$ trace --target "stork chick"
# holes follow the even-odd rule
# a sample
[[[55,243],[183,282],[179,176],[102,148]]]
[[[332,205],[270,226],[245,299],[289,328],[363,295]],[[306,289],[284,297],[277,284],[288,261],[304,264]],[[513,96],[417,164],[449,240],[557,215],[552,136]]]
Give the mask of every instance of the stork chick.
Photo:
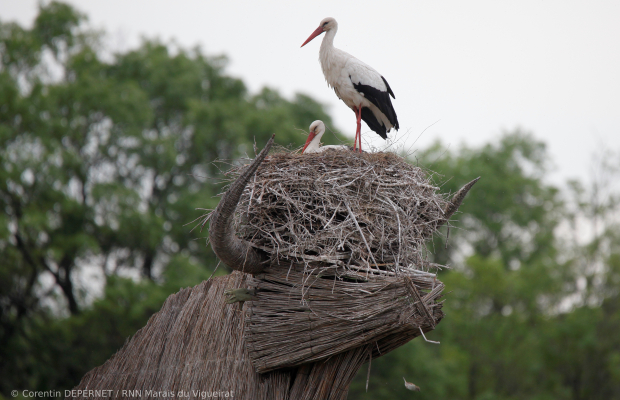
[[[323,152],[323,151],[331,149],[338,150],[349,150],[351,147],[344,145],[334,145],[320,146],[320,142],[321,138],[325,132],[325,124],[320,120],[316,120],[310,125],[309,130],[309,134],[306,142],[302,150],[302,154]]]

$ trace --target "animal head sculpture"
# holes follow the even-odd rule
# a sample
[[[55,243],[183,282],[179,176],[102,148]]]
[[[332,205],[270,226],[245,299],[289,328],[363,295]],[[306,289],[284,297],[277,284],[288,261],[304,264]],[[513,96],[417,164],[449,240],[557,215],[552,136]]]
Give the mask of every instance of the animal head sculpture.
[[[363,364],[396,348],[422,333],[433,329],[443,316],[440,299],[443,286],[417,253],[417,243],[450,219],[475,181],[470,182],[449,201],[431,195],[436,191],[415,168],[402,164],[393,156],[367,154],[348,157],[333,152],[317,155],[273,155],[265,160],[274,138],[248,167],[237,169],[237,177],[211,216],[210,236],[214,251],[231,268],[245,272],[214,278],[170,296],[158,313],[110,360],[86,374],[76,390],[141,390],[145,388],[161,391],[194,388],[231,390],[235,397],[250,399],[346,399],[350,382]],[[245,300],[242,313],[224,303],[224,296]],[[339,190],[335,205],[327,191]],[[296,215],[286,204],[300,206]],[[339,240],[333,240],[339,229],[345,234]],[[266,216],[271,228],[260,225]],[[375,173],[378,179],[365,179]]]
[[[330,152],[304,155],[276,152],[265,161],[274,137],[248,167],[234,169],[235,179],[210,217],[210,241],[216,255],[230,268],[251,274],[249,291],[253,297],[246,308],[245,333],[246,345],[256,370],[262,372],[321,360],[352,349],[370,345],[368,357],[378,357],[433,329],[442,318],[440,297],[444,286],[429,269],[432,265],[424,259],[425,243],[457,211],[465,196],[478,179],[467,184],[448,201],[431,182],[426,172],[389,153]]]

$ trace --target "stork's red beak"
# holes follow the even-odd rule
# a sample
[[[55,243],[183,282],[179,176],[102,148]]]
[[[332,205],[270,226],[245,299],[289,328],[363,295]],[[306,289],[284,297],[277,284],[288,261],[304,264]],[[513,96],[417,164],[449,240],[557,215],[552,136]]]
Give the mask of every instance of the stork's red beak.
[[[313,39],[323,33],[324,31],[322,27],[323,26],[319,26],[308,38],[301,46],[302,47],[304,46]]]
[[[310,143],[316,135],[313,131],[310,131],[306,142],[302,150],[302,155]]]

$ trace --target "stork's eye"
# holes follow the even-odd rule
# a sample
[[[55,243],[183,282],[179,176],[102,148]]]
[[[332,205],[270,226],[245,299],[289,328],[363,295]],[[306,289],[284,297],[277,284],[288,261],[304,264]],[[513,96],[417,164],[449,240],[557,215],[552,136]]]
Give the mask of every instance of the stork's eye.
[[[324,27],[330,22],[326,22],[322,25]]]

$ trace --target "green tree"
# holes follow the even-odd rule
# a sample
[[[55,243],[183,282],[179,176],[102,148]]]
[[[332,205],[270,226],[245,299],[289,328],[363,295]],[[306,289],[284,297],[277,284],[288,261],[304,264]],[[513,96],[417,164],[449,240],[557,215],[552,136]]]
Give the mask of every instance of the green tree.
[[[587,185],[574,181],[569,182],[571,197],[568,222],[570,226],[568,238],[571,251],[571,267],[576,278],[571,284],[573,292],[569,304],[576,308],[557,316],[546,332],[544,354],[549,370],[557,371],[557,379],[567,392],[565,398],[576,399],[607,399],[620,397],[620,337],[617,333],[620,328],[620,226],[618,219],[620,208],[620,195],[618,183],[620,176],[620,154],[607,150],[596,152],[591,166],[592,176]]]
[[[563,209],[559,189],[544,182],[549,162],[544,143],[536,140],[531,134],[518,130],[502,136],[498,141],[476,148],[462,146],[456,153],[438,143],[421,152],[416,161],[439,174],[437,181],[442,184],[442,190],[454,192],[464,183],[479,175],[483,178],[475,185],[475,195],[460,208],[461,214],[450,233],[451,245],[446,246],[442,240],[433,247],[435,257],[442,262],[447,262],[454,251],[458,251],[463,240],[473,247],[473,252],[485,257],[492,256],[501,258],[507,266],[537,258],[554,246],[554,236],[553,231],[563,216]]]

